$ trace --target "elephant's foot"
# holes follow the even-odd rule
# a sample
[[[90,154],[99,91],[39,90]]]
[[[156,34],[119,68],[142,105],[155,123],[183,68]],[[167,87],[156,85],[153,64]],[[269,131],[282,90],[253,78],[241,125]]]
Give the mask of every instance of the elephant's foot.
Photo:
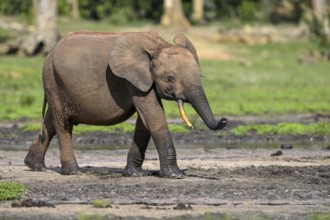
[[[46,168],[43,157],[40,157],[32,156],[29,154],[25,157],[24,161],[25,165],[29,167],[31,170],[36,171],[46,171]]]
[[[72,162],[73,161],[61,161],[61,166],[62,164],[61,170],[61,174],[64,175],[75,175],[79,174],[79,167],[76,161]]]
[[[133,177],[150,176],[152,175],[152,173],[148,171],[143,170],[141,167],[132,167],[126,166],[126,167],[123,172],[123,176]]]
[[[170,166],[165,167],[167,168],[161,167],[160,173],[160,177],[165,178],[181,179],[184,178],[184,174],[183,173],[179,168],[177,165],[170,165],[172,166],[168,165]]]

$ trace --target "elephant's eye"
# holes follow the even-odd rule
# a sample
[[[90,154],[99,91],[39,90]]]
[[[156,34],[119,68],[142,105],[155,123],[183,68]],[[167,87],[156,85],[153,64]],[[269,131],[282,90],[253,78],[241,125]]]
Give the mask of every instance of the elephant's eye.
[[[171,75],[168,75],[167,78],[168,82],[171,82],[172,83],[176,81],[176,80],[175,76]]]

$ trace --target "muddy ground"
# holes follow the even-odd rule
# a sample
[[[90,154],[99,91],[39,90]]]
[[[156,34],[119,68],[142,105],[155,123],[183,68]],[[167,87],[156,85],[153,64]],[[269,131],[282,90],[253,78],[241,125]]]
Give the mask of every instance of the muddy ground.
[[[46,157],[46,164],[49,169],[45,172],[32,172],[22,163],[35,132],[23,132],[14,124],[0,125],[0,181],[14,180],[25,184],[28,190],[22,199],[0,203],[0,219],[147,219],[295,219],[311,219],[317,213],[330,218],[330,148],[329,137],[291,136],[257,136],[253,134],[241,137],[203,130],[195,130],[185,134],[173,134],[176,145],[179,165],[186,175],[184,179],[164,179],[158,177],[159,164],[157,152],[153,144],[148,148],[144,168],[151,171],[152,176],[130,178],[120,175],[126,163],[126,158],[132,134],[117,134],[91,133],[74,136],[75,153],[81,168],[81,174],[73,176],[60,175],[59,151],[56,138],[52,143]],[[252,121],[263,121],[259,118],[232,118],[229,127]],[[96,199],[107,203],[104,208],[92,206]],[[315,117],[307,116],[296,120],[307,122],[313,121]],[[21,205],[41,207],[11,207]],[[294,116],[282,120],[293,120]]]

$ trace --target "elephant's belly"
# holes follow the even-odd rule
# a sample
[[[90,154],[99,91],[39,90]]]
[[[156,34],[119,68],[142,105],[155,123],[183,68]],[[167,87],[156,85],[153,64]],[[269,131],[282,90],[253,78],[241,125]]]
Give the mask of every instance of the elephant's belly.
[[[129,107],[125,108],[118,107],[106,108],[103,106],[97,105],[93,105],[95,106],[85,106],[79,109],[79,111],[71,116],[72,119],[74,124],[79,124],[100,125],[112,125],[120,123],[126,120],[130,117],[135,113],[135,109],[134,106]]]
[[[72,94],[73,91],[71,91],[70,97],[75,97],[74,99],[69,101],[71,103],[67,106],[73,106],[73,109],[70,114],[70,118],[72,119],[75,124],[105,125],[111,125],[119,123],[125,121],[135,113],[135,109],[133,104],[131,103],[130,98],[123,95],[117,98],[112,97],[109,93],[109,91],[95,91],[90,91],[88,95],[84,92],[80,93]]]

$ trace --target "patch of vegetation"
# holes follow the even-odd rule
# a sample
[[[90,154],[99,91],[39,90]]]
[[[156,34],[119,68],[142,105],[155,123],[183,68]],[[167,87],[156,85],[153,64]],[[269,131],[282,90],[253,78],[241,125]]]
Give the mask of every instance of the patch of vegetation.
[[[189,131],[189,130],[183,123],[181,124],[168,124],[169,130],[174,133],[185,133]]]
[[[0,43],[3,43],[10,39],[12,36],[12,34],[8,30],[0,28]]]
[[[81,213],[80,215],[79,213],[78,219],[81,220],[104,220],[108,218],[104,215],[96,214],[91,214]]]
[[[43,98],[43,93],[41,77],[41,70],[44,57],[31,57],[7,56],[0,56],[0,96],[0,101],[1,105],[0,110],[0,120],[11,120],[26,117],[32,119],[41,118],[41,110]]]
[[[27,123],[23,124],[20,128],[21,129],[24,131],[37,131],[41,129],[41,124],[39,123]]]
[[[0,201],[9,200],[18,198],[22,196],[26,190],[26,188],[25,186],[21,184],[16,182],[11,181],[9,182],[0,182]]]
[[[133,124],[126,122],[125,122],[111,126],[104,126],[84,125],[83,124],[76,126],[74,126],[73,131],[74,134],[80,134],[88,132],[95,132],[97,131],[107,133],[116,133],[114,132],[129,133],[134,132],[135,128],[135,124]],[[171,132],[178,133],[184,133],[189,131],[189,130],[183,123],[181,124],[169,124],[169,129]],[[34,122],[32,123],[27,123],[23,124],[20,128],[24,131],[37,131],[41,129],[41,127],[40,123]]]
[[[277,135],[302,135],[306,134],[311,135],[329,135],[330,133],[330,123],[321,122],[319,123],[314,123],[306,125],[307,124],[293,123],[280,123],[275,125],[265,124],[243,125],[241,125],[229,131],[232,133],[236,135],[245,135],[250,133],[254,133],[258,135],[270,134]]]
[[[103,200],[93,200],[92,203],[93,207],[98,208],[107,208],[112,207],[111,204],[111,202]]]
[[[330,218],[330,212],[326,213],[313,213],[311,216],[311,220],[329,220]]]

